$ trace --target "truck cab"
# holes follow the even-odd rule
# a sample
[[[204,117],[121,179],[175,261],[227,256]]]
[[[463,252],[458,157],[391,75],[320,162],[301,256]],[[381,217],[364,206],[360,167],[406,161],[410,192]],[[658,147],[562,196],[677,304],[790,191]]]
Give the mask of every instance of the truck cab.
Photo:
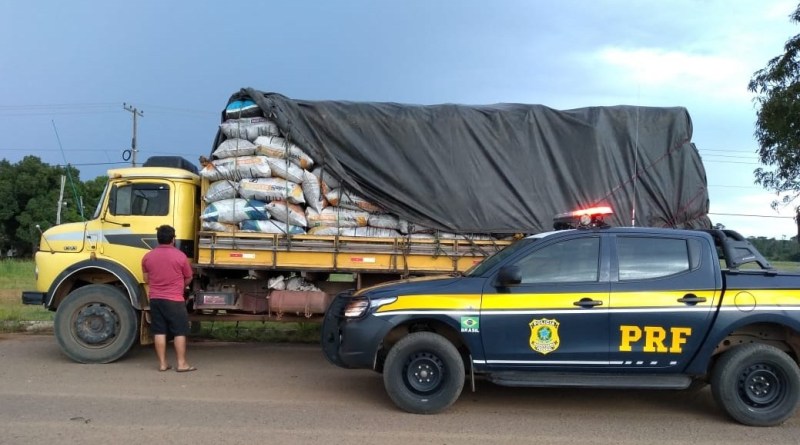
[[[125,354],[136,341],[142,309],[148,305],[141,269],[141,260],[144,254],[157,244],[156,227],[167,223],[176,229],[176,245],[191,259],[195,257],[200,177],[190,169],[149,166],[108,170],[109,179],[95,213],[89,221],[55,226],[43,232],[35,258],[37,291],[23,293],[23,303],[40,304],[56,312],[55,323],[56,337],[66,355],[79,362],[111,362]]]

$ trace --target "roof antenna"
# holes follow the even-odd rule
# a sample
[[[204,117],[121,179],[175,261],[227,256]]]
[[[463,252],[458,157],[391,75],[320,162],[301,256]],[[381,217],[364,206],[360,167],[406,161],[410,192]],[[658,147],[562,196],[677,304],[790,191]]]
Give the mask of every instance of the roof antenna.
[[[638,104],[636,107],[635,130],[634,147],[634,163],[633,170],[634,168],[633,185],[633,198],[631,214],[631,226],[636,228],[636,213],[637,191],[638,169],[638,154],[639,132],[639,114],[640,108]],[[637,88],[637,103],[640,102],[640,84]]]
[[[65,168],[66,174],[73,192],[73,195],[76,201],[77,205],[82,221],[85,221],[84,213],[83,211],[82,200],[79,200],[77,191],[70,171],[70,166],[67,161],[54,120],[51,120],[54,130],[64,161]],[[58,205],[61,205],[60,201]]]

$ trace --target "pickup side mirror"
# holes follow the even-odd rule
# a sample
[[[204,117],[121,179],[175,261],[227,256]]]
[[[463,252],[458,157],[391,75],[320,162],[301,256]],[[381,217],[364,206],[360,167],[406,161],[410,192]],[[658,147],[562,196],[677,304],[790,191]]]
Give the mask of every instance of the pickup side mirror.
[[[511,285],[520,284],[521,282],[521,273],[519,267],[511,265],[513,266],[503,266],[499,271],[497,279],[498,285],[500,287],[507,287]]]

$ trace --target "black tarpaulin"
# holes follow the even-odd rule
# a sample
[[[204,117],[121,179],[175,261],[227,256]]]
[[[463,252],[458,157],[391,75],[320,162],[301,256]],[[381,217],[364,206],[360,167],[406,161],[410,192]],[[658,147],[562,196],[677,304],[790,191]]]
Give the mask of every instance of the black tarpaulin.
[[[552,218],[559,213],[596,205],[611,205],[616,215],[606,221],[617,226],[640,226],[709,228],[706,174],[699,155],[691,140],[692,124],[687,109],[625,106],[591,107],[560,111],[540,105],[504,104],[473,106],[448,104],[424,106],[389,103],[293,100],[276,93],[265,93],[248,88],[234,94],[229,102],[251,98],[291,141],[303,148],[327,173],[339,178],[353,191],[411,222],[450,232],[535,233],[553,229]],[[215,148],[225,137],[218,132]]]

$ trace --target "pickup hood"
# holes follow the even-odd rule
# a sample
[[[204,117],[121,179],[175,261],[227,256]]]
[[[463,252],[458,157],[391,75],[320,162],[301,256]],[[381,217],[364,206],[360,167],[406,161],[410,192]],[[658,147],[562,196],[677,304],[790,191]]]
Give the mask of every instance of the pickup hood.
[[[390,282],[364,289],[356,293],[357,296],[363,296],[371,299],[391,297],[406,295],[451,294],[459,294],[463,293],[472,294],[481,294],[484,280],[486,279],[480,278],[456,277],[442,276],[436,277],[434,276],[401,280]]]
[[[39,250],[46,252],[58,252],[75,253],[83,251],[86,237],[85,235],[87,223],[70,223],[58,225],[45,230],[40,240]]]

